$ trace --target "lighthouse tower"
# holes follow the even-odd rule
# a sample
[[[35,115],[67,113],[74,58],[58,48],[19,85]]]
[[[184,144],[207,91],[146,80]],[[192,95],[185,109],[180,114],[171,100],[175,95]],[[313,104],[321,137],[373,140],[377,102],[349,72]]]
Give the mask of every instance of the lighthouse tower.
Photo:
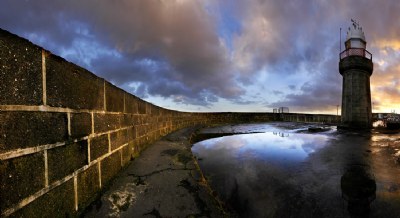
[[[357,21],[352,20],[352,26],[348,28],[345,44],[345,50],[340,53],[339,72],[343,76],[342,101],[341,126],[346,128],[361,129],[372,128],[372,123],[371,97],[370,90],[370,77],[373,71],[372,54],[366,50],[366,42],[364,32]]]

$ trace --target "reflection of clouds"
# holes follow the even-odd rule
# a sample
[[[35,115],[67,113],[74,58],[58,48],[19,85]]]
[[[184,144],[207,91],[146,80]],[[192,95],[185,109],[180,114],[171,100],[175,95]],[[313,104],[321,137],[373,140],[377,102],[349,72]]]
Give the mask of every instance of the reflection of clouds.
[[[243,210],[252,212],[249,214],[241,214],[245,217],[273,217],[277,206],[282,202],[289,204],[294,199],[283,197],[282,192],[291,193],[290,196],[300,191],[290,185],[290,167],[305,159],[310,153],[322,148],[326,145],[329,138],[325,135],[291,133],[289,137],[281,137],[278,133],[268,132],[265,133],[260,133],[228,136],[206,140],[198,143],[193,146],[193,153],[198,156],[204,159],[198,163],[202,169],[210,179],[210,183],[226,202],[239,202]]]
[[[303,150],[308,154],[312,153],[324,147],[328,139],[328,137],[324,135],[313,135],[314,137],[308,139],[310,140],[305,140],[305,142],[302,146]]]
[[[239,137],[233,136],[226,136],[224,137],[216,138],[203,141],[200,142],[196,144],[194,144],[211,150],[230,149],[237,149],[242,147],[246,145],[246,141]]]
[[[216,153],[221,156],[229,156],[244,161],[248,159],[255,158],[267,160],[276,159],[297,160],[306,158],[311,153],[324,147],[328,139],[329,136],[312,134],[292,134],[288,137],[282,137],[276,133],[267,132],[265,133],[260,133],[239,135],[227,136],[203,141],[198,143],[193,146],[193,151],[208,158]]]

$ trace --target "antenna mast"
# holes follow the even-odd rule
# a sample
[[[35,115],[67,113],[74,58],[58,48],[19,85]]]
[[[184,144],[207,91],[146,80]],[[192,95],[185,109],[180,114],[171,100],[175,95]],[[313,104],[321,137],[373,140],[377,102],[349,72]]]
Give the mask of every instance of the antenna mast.
[[[343,28],[340,28],[340,47],[339,54],[341,51],[341,43],[342,45],[341,40],[341,29]]]

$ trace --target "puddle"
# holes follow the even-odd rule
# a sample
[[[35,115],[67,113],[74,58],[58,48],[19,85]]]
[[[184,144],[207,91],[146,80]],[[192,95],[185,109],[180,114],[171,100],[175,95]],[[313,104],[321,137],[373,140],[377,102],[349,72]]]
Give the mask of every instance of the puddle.
[[[203,159],[216,158],[231,158],[243,161],[262,161],[267,162],[294,163],[300,162],[316,151],[324,147],[328,140],[328,136],[324,135],[301,134],[295,133],[271,132],[262,133],[246,134],[228,136],[206,140],[196,143],[192,148],[193,153],[198,157]],[[216,155],[218,157],[212,157]]]
[[[240,217],[357,217],[361,216],[378,217],[396,217],[400,212],[400,194],[397,187],[400,187],[400,170],[397,163],[393,162],[393,155],[398,156],[398,150],[391,149],[396,152],[376,152],[389,142],[395,140],[389,136],[377,134],[359,134],[339,133],[334,129],[321,133],[311,133],[307,131],[308,125],[294,125],[291,129],[289,124],[274,124],[233,126],[212,129],[212,132],[244,132],[248,134],[230,135],[198,142],[193,145],[192,152],[197,157],[200,167],[212,187],[229,208],[237,212]],[[366,186],[365,190],[369,190],[364,199],[354,198],[364,191],[364,187],[357,184],[367,180],[372,186]],[[266,132],[260,133],[250,133],[261,130]],[[390,184],[392,188],[388,189],[386,184]],[[360,191],[354,187],[361,187]]]
[[[243,217],[275,217],[288,215],[283,208],[292,208],[290,214],[299,209],[293,205],[303,204],[301,195],[302,190],[290,184],[293,175],[291,175],[300,164],[312,154],[325,147],[329,139],[327,135],[313,134],[306,134],[282,132],[267,132],[263,133],[246,134],[227,136],[207,140],[196,143],[192,148],[193,153],[198,157],[201,168],[206,172],[206,176],[212,185],[216,187],[217,191],[228,204],[239,210],[238,213]],[[269,210],[264,210],[267,204],[269,208],[276,208]]]

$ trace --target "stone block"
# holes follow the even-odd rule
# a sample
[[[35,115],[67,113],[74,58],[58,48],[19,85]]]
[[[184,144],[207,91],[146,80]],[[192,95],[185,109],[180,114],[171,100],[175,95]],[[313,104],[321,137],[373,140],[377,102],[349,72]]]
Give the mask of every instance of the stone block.
[[[152,107],[153,105],[147,102],[145,102],[146,108],[146,114],[150,114],[148,115],[152,114],[152,110],[153,108]]]
[[[54,148],[47,151],[48,159],[48,171],[49,181],[50,185],[53,182],[63,178],[68,175],[72,174],[76,170],[88,164],[88,144],[87,140],[83,140],[78,142]]]
[[[63,113],[33,112],[20,112],[2,111],[0,114],[0,152],[3,151],[18,149],[32,147],[39,145],[49,144],[57,142],[61,142],[67,140],[68,135],[67,124],[67,114]]]
[[[139,125],[134,127],[137,127],[135,128],[136,130],[136,135],[137,137],[141,137],[146,135],[147,131],[146,132],[147,126],[145,125]]]
[[[112,154],[101,161],[101,177],[102,185],[106,185],[118,172],[121,168],[121,155],[120,151],[117,151]]]
[[[114,150],[120,147],[128,142],[128,139],[127,130],[125,129],[115,132],[111,133],[110,136],[111,149]]]
[[[107,153],[108,153],[109,149],[109,144],[108,135],[106,134],[104,135],[90,139],[90,161],[92,161],[102,156]]]
[[[136,127],[134,126],[132,127],[127,129],[128,135],[128,141],[132,141],[132,140],[136,139]]]
[[[87,136],[92,133],[92,127],[91,114],[89,113],[71,113],[71,137],[73,138],[77,138]]]
[[[98,164],[95,164],[90,167],[86,170],[78,174],[77,182],[78,186],[78,204],[79,210],[82,210],[86,208],[97,196],[96,196],[100,189],[99,178],[99,173]]]
[[[125,127],[132,126],[135,124],[135,115],[131,114],[124,114],[123,117],[121,124],[121,127]]]
[[[0,105],[42,105],[43,88],[42,83],[42,49],[25,39],[19,37],[4,30],[0,29]]]
[[[44,187],[45,183],[45,171],[44,167],[45,165],[43,152],[32,154],[16,158],[0,161],[0,211],[10,207],[18,202],[23,199],[35,193]]]
[[[73,179],[70,180],[51,190],[47,193],[32,202],[21,209],[12,214],[10,217],[27,217],[32,218],[36,217],[40,218],[67,217],[76,217],[74,194],[74,186]]]
[[[135,141],[130,142],[130,145],[132,150],[131,150],[133,158],[134,157],[138,157],[140,154],[140,140],[138,139],[133,140]]]
[[[124,97],[125,93],[123,90],[116,87],[110,83],[108,82],[105,83],[106,87],[105,86],[106,94],[106,109],[107,111],[118,112],[124,112]]]
[[[142,118],[140,118],[144,115],[133,115],[134,125],[137,125],[142,124]]]
[[[160,111],[158,106],[152,105],[151,106],[151,114],[157,116],[159,115]]]
[[[47,104],[56,107],[63,107],[77,109],[104,110],[104,80],[96,76],[90,72],[59,57],[54,55],[51,55],[46,58],[46,72],[47,94]]]
[[[121,156],[122,154],[122,165],[124,166],[130,162],[132,153],[133,153],[133,144],[131,143],[130,142],[127,146],[123,147],[121,151],[122,152]]]
[[[95,133],[99,133],[117,129],[120,128],[121,124],[121,119],[123,119],[123,115],[115,114],[110,114],[96,113],[98,114],[94,114],[94,131]]]
[[[146,102],[142,100],[139,100],[138,103],[138,113],[141,114],[146,114]]]
[[[138,103],[139,99],[133,95],[127,94],[125,96],[125,113],[137,114],[138,112]]]

